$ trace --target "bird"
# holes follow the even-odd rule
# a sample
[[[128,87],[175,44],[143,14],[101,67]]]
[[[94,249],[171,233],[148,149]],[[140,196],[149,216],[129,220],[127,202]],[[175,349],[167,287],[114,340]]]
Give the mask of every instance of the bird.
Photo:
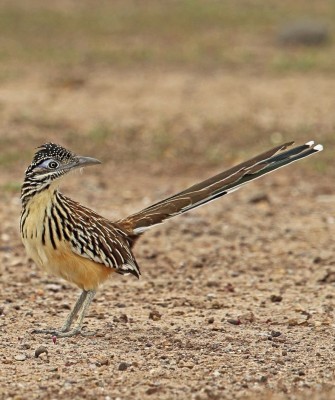
[[[101,164],[98,159],[78,155],[60,145],[49,142],[37,148],[32,161],[26,170],[21,190],[21,198],[22,208],[20,222],[20,233],[28,257],[47,272],[62,278],[80,288],[81,294],[60,328],[34,329],[33,333],[51,334],[57,337],[70,337],[80,334],[84,336],[90,334],[83,327],[83,320],[98,289],[114,272],[124,275],[131,274],[139,279],[141,271],[133,253],[133,247],[137,240],[145,231],[173,217],[187,212],[230,193],[251,181],[322,150],[323,146],[310,141],[301,145],[289,148],[295,142],[289,142],[275,147],[165,199],[157,202],[141,210],[122,219],[111,221],[61,193],[59,186],[64,176],[76,169]]]

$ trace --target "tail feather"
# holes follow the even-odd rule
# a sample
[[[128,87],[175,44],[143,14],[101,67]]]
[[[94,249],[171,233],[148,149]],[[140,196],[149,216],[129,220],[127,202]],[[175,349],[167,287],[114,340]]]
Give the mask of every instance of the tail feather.
[[[313,140],[303,145],[287,150],[286,149],[295,142],[290,142],[276,147],[208,179],[194,185],[185,190],[152,205],[118,222],[125,227],[135,235],[139,234],[153,226],[161,223],[170,218],[212,201],[237,189],[249,182],[275,170],[320,151],[323,149],[322,145],[314,145]]]

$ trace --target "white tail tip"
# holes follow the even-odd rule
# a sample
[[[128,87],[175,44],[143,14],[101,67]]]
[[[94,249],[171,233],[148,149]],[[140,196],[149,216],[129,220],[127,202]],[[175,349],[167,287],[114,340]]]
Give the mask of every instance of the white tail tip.
[[[319,144],[315,146],[314,145],[314,150],[318,151],[322,151],[323,149],[323,145]]]
[[[304,144],[310,147],[312,147],[313,146],[315,142],[314,141],[310,141]]]

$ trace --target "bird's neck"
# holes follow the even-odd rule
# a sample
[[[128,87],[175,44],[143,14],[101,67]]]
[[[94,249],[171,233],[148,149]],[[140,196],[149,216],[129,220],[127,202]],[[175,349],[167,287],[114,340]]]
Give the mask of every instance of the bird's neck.
[[[58,185],[56,182],[41,184],[40,181],[37,185],[36,181],[25,179],[21,189],[21,197],[22,207],[25,208],[28,204],[37,202],[42,204],[43,202],[48,203],[48,200],[52,200],[56,194],[58,190]]]

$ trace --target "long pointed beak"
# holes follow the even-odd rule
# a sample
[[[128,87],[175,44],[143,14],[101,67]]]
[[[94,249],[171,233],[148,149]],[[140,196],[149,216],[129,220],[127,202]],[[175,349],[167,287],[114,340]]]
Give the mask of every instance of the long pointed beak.
[[[77,161],[78,159],[76,166],[79,167],[84,167],[92,165],[101,164],[101,161],[98,160],[94,158],[89,157],[77,156]]]

